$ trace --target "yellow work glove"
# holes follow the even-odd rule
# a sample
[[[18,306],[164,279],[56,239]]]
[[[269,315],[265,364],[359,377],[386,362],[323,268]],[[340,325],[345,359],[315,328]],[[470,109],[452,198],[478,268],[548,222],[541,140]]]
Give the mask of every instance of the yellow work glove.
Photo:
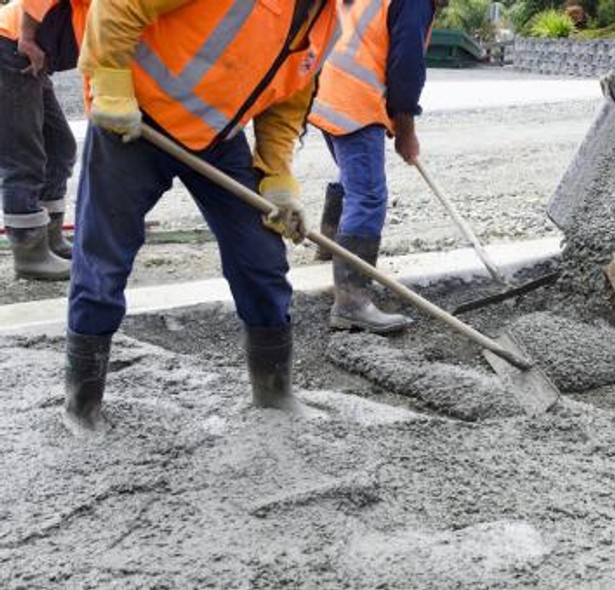
[[[259,193],[276,208],[262,219],[265,226],[298,244],[303,241],[308,231],[300,197],[299,183],[290,175],[264,177],[259,186]]]
[[[127,142],[139,138],[141,131],[141,124],[142,116],[135,95],[132,73],[129,69],[99,68],[93,70],[91,81],[92,102],[90,114],[91,122],[109,131],[122,135],[122,139]]]

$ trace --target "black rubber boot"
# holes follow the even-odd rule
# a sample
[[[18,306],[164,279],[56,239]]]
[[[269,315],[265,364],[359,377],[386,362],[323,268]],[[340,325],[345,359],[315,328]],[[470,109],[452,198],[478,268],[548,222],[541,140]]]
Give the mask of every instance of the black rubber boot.
[[[320,233],[329,238],[334,240],[338,230],[339,222],[342,214],[344,191],[343,186],[339,183],[329,183],[326,190],[324,203],[320,227]],[[328,261],[332,259],[332,254],[327,250],[318,246],[315,259],[321,261]]]
[[[49,213],[50,220],[48,226],[48,242],[50,250],[55,254],[61,258],[68,260],[72,259],[72,245],[65,238],[62,231],[65,215],[62,211],[61,213]]]
[[[57,281],[68,280],[70,276],[70,263],[51,252],[48,244],[47,225],[38,227],[18,228],[7,226],[6,230],[13,256],[15,274],[17,278],[26,279]]]
[[[245,327],[245,345],[254,406],[262,408],[272,408],[295,412],[300,412],[302,404],[292,395],[292,363],[293,345],[292,326],[290,324],[279,327]]]
[[[104,432],[109,428],[101,412],[102,402],[105,386],[107,369],[112,336],[108,335],[99,336],[78,334],[68,330],[66,347],[67,359],[65,378],[65,395],[64,412],[65,424],[73,433],[78,435],[90,432]]]
[[[399,314],[390,314],[380,311],[372,302],[369,295],[369,287],[371,280],[362,274],[345,261],[335,256],[333,261],[335,296],[335,301],[331,311],[330,322],[330,328],[344,330],[359,329],[378,334],[388,334],[404,330],[411,322],[410,318]],[[339,234],[336,238],[337,243],[361,258],[372,266],[376,265],[380,243],[380,237],[367,237]]]

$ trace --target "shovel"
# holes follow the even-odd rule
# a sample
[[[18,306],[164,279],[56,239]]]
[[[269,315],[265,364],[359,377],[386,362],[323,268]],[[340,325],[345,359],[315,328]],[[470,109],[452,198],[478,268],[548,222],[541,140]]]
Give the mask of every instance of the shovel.
[[[417,160],[415,166],[436,197],[448,212],[464,237],[469,242],[479,258],[493,279],[506,289],[498,293],[477,299],[461,304],[452,311],[454,315],[463,313],[503,301],[526,293],[541,287],[554,283],[559,276],[559,272],[553,272],[516,286],[510,284],[501,271],[489,256],[471,227],[461,215],[453,203],[438,186],[421,161]]]
[[[526,412],[533,415],[545,412],[556,403],[559,393],[555,386],[542,371],[528,360],[524,351],[512,334],[508,333],[497,339],[489,338],[427,300],[397,281],[387,276],[332,240],[310,229],[306,235],[307,239],[345,260],[354,267],[368,277],[378,282],[418,308],[447,325],[455,331],[473,341],[485,349],[485,357],[494,370],[509,385],[520,404]],[[224,188],[266,215],[274,211],[275,207],[265,199],[183,148],[173,141],[147,125],[142,124],[142,137],[195,171]]]

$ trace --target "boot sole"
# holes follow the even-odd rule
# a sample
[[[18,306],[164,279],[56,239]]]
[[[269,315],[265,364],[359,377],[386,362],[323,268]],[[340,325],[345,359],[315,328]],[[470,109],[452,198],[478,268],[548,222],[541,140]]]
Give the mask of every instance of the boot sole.
[[[396,324],[389,326],[377,328],[372,325],[336,316],[330,318],[329,326],[332,330],[347,331],[355,329],[364,331],[380,335],[396,333],[406,330],[412,323],[410,320],[406,321],[402,324]]]
[[[70,279],[70,273],[63,275],[45,275],[40,273],[19,271],[15,273],[15,277],[18,279],[32,280],[53,281],[66,281]]]

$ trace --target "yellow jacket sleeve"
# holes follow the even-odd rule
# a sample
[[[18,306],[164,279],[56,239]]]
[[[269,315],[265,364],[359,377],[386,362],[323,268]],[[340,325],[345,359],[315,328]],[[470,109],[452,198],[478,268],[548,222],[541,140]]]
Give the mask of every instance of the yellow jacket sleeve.
[[[181,7],[192,0],[92,0],[88,14],[87,23],[79,61],[79,69],[87,75],[99,68],[110,68],[125,69],[131,66],[137,45],[144,30],[161,15]]]
[[[253,165],[266,176],[292,175],[292,164],[295,142],[302,132],[309,109],[311,105],[315,84],[313,80],[309,85],[285,101],[274,105],[254,118],[255,143]]]

